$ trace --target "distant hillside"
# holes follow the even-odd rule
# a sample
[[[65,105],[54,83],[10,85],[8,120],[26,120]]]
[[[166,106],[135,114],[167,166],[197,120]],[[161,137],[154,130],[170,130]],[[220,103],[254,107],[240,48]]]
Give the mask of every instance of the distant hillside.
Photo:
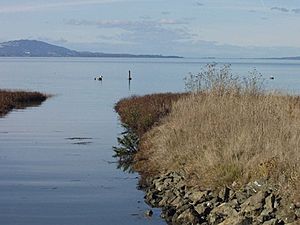
[[[11,41],[2,43],[0,43],[0,56],[21,57],[28,56],[37,57],[46,56],[44,57],[65,56],[77,56],[78,52],[70,50],[69,49],[53,45],[44,42],[33,40],[19,40],[15,41]]]
[[[148,55],[120,54],[105,53],[91,52],[81,52],[50,44],[45,42],[34,40],[14,40],[16,41],[11,41],[0,43],[0,57],[120,57],[143,58],[181,58],[183,57],[175,56],[152,55]]]

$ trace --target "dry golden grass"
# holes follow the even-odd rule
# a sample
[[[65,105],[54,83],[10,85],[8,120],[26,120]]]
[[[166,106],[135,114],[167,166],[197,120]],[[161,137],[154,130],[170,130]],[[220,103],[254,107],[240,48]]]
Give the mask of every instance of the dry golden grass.
[[[24,108],[30,106],[35,106],[41,104],[48,96],[44,94],[37,92],[14,91],[6,90],[0,90],[0,116],[3,116],[13,109],[17,109]]]
[[[159,126],[153,128],[142,138],[141,149],[137,154],[135,168],[145,173],[156,173],[167,171],[180,171],[185,173],[192,183],[205,187],[215,188],[226,185],[230,185],[234,182],[242,185],[252,180],[265,179],[280,190],[285,190],[285,194],[289,194],[294,198],[299,198],[300,192],[300,98],[277,93],[263,93],[257,85],[247,87],[238,83],[220,88],[219,84],[215,83],[205,90],[199,90],[193,94],[177,101],[174,105],[170,113]],[[225,83],[233,81],[225,79]]]

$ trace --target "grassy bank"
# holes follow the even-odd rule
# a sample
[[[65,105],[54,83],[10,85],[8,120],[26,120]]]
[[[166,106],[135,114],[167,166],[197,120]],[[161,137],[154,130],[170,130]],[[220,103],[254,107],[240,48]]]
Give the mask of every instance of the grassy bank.
[[[20,109],[31,106],[36,106],[40,104],[48,97],[47,95],[37,92],[14,91],[11,90],[0,90],[0,116],[4,116],[5,115],[10,111],[14,109]]]
[[[216,188],[227,185],[243,186],[250,181],[263,180],[282,192],[285,197],[298,201],[300,201],[300,97],[276,93],[264,93],[262,82],[259,75],[255,72],[245,79],[241,79],[233,75],[229,68],[224,67],[219,69],[209,65],[205,71],[187,79],[187,86],[191,92],[187,95],[178,95],[168,102],[168,110],[161,116],[167,115],[162,121],[160,117],[151,117],[151,125],[160,120],[159,126],[141,126],[139,118],[150,111],[157,111],[157,106],[148,101],[149,96],[145,97],[136,97],[126,100],[128,104],[120,105],[117,109],[123,122],[135,128],[142,136],[139,150],[135,157],[135,168],[143,173],[152,175],[168,171],[179,171],[185,174],[192,186],[197,185],[203,187]],[[140,110],[141,115],[133,113],[135,119],[125,119],[123,112],[135,112]],[[156,98],[163,102],[164,95],[151,95],[152,101]],[[143,127],[140,131],[139,126]]]
[[[185,93],[164,93],[162,94],[154,94],[142,96],[135,96],[127,98],[122,99],[116,104],[115,109],[120,116],[121,122],[127,125],[140,137],[141,137],[156,124],[163,118],[171,112],[172,103],[182,97],[188,95]]]

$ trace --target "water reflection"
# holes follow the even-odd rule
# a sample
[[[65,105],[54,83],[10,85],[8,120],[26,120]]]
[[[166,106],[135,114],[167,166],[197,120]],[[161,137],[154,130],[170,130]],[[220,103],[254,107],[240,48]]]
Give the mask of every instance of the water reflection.
[[[24,101],[23,103],[22,101],[16,102],[12,102],[6,103],[0,102],[0,118],[4,117],[11,111],[15,109],[17,110],[21,110],[25,109],[29,107],[39,107],[46,99],[46,97],[40,99]],[[5,98],[5,96],[2,96],[2,98]],[[17,99],[16,101],[18,101]]]
[[[131,80],[129,80],[128,83],[128,88],[130,92],[131,89]]]
[[[121,133],[120,137],[117,138],[118,144],[118,146],[114,146],[113,149],[115,153],[113,157],[117,158],[118,160],[118,164],[117,168],[130,173],[133,173],[134,171],[132,167],[134,156],[138,150],[139,140],[138,136],[126,125],[124,123],[122,126],[124,127],[125,131]]]

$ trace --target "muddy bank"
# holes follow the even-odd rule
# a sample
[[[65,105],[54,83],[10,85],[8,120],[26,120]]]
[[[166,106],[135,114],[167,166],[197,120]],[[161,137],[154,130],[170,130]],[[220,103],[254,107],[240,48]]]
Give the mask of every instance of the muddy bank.
[[[194,225],[198,224],[213,225],[221,224],[224,225],[244,225],[257,224],[272,225],[299,224],[300,212],[300,203],[292,204],[288,207],[283,207],[285,203],[275,189],[260,181],[251,182],[242,188],[226,187],[218,191],[209,190],[205,190],[198,187],[187,187],[187,181],[184,176],[174,172],[170,172],[153,178],[148,180],[147,184],[144,188],[146,194],[145,201],[153,207],[163,208],[161,216],[166,220],[168,224],[177,225]]]

